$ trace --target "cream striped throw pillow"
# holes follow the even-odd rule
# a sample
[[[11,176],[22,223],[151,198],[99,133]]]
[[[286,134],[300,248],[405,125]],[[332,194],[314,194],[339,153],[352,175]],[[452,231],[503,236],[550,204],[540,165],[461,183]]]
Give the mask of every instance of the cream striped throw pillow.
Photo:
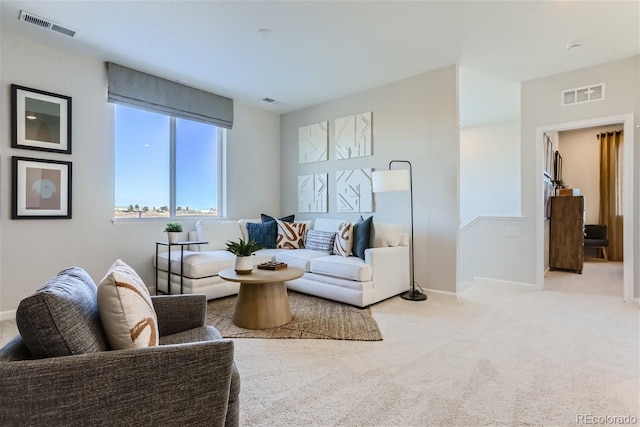
[[[328,254],[332,253],[334,245],[336,233],[334,232],[329,232],[314,230],[309,230],[306,237],[305,246],[306,249],[315,250],[325,252]]]

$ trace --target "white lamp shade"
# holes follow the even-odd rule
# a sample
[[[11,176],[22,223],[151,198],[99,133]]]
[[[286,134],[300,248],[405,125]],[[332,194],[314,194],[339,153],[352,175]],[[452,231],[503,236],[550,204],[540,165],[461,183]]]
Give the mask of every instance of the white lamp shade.
[[[374,171],[372,174],[372,184],[373,192],[409,191],[411,188],[411,177],[408,169],[394,169],[392,170]]]

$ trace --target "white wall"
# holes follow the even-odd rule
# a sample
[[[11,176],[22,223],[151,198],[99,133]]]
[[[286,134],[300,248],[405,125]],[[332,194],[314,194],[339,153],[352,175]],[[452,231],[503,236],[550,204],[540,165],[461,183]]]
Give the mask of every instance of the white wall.
[[[478,278],[484,278],[519,283],[527,283],[527,279],[523,273],[522,265],[523,261],[520,252],[521,238],[508,237],[507,233],[513,229],[521,230],[523,221],[522,217],[478,217],[462,229],[460,235],[460,280],[462,287],[468,286]]]
[[[105,67],[102,60],[76,55],[3,32],[1,36],[0,65],[1,124],[0,143],[0,228],[2,232],[0,242],[0,317],[10,317],[21,299],[32,293],[45,281],[67,266],[76,265],[85,269],[98,282],[116,258],[120,258],[135,268],[147,284],[153,284],[152,256],[155,250],[155,241],[167,238],[162,231],[165,220],[112,222],[114,193],[114,123],[113,106],[106,101],[107,83]],[[279,194],[280,177],[278,169],[280,160],[279,135],[280,120],[278,115],[235,103],[235,128],[228,132],[229,215],[235,217],[255,217],[262,210],[277,213],[280,205]],[[69,155],[10,148],[10,87],[11,83],[70,96],[73,104],[72,127],[73,154]],[[11,157],[16,155],[37,158],[73,161],[73,218],[68,220],[11,220]],[[183,221],[187,229],[193,226],[193,221]]]
[[[573,130],[559,132],[559,140],[562,146],[560,153],[562,157],[563,180],[569,188],[580,188],[580,194],[584,196],[586,213],[586,224],[599,224],[599,213],[600,193],[599,182],[600,160],[600,141],[596,136],[603,132],[622,130],[622,124]]]
[[[461,129],[460,197],[461,213],[460,254],[460,281],[465,287],[477,278],[487,278],[518,282],[524,279],[520,272],[520,258],[516,249],[519,242],[517,237],[509,237],[512,230],[520,230],[521,216],[521,202],[520,121],[517,120]],[[495,255],[500,254],[498,263]]]
[[[424,288],[455,292],[457,279],[457,261],[459,222],[458,185],[459,147],[457,74],[456,66],[450,66],[350,96],[283,115],[281,120],[282,156],[282,202],[281,209],[283,214],[294,213],[300,218],[330,217],[356,219],[359,215],[338,214],[336,207],[335,171],[370,167],[377,169],[386,169],[389,161],[394,159],[411,160],[414,172],[415,238],[415,280]],[[336,161],[333,146],[333,120],[344,116],[372,110],[373,132],[373,156]],[[297,176],[329,172],[329,214],[297,214]],[[329,161],[298,165],[298,127],[329,120],[330,138]],[[374,196],[374,222],[400,222],[409,230],[409,193],[379,193]]]
[[[526,261],[525,272],[528,283],[541,283],[541,276],[537,264],[538,255],[537,240],[538,224],[542,233],[542,219],[538,217],[538,205],[541,199],[541,172],[538,168],[539,162],[535,161],[541,142],[537,140],[537,128],[552,128],[561,124],[621,115],[632,113],[636,124],[640,117],[640,89],[639,85],[640,69],[640,55],[623,60],[526,82],[522,84],[522,164],[523,180],[522,185],[524,222],[521,255]],[[602,82],[606,84],[606,100],[564,107],[560,105],[560,94],[562,90],[578,87],[583,87]],[[625,219],[625,224],[631,224],[637,231],[639,211],[637,192],[639,187],[638,168],[632,178],[636,194],[632,207],[632,216]],[[637,148],[640,140],[640,133],[636,129],[633,139],[627,134],[624,141],[635,146],[633,163],[640,164],[640,152]],[[640,263],[628,259],[633,265],[635,280],[635,296],[640,295],[639,273]],[[630,234],[624,237],[631,239],[636,257],[639,252],[638,233]]]
[[[460,220],[463,225],[480,216],[520,216],[521,200],[520,188],[521,184],[520,159],[520,120],[512,121],[461,129],[460,136]]]

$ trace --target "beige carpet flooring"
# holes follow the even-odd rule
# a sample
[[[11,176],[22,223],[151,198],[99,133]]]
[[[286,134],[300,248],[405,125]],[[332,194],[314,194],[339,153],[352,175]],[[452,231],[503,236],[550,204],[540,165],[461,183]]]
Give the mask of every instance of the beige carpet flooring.
[[[288,291],[289,302],[293,318],[289,323],[280,327],[261,330],[254,330],[238,327],[233,322],[233,317],[237,296],[234,296],[208,301],[206,324],[216,327],[223,337],[230,338],[275,338],[279,339],[288,338],[353,340],[378,341],[383,339],[377,324],[371,315],[371,309],[361,309],[336,302],[292,291]]]
[[[241,399],[241,426],[575,426],[581,413],[596,416],[634,416],[639,419],[639,312],[637,304],[622,302],[621,263],[586,263],[583,274],[550,272],[546,291],[538,291],[500,286],[472,286],[459,297],[430,292],[427,302],[408,302],[397,297],[373,306],[372,311],[384,337],[384,341],[284,340],[235,339],[235,359],[242,378]]]

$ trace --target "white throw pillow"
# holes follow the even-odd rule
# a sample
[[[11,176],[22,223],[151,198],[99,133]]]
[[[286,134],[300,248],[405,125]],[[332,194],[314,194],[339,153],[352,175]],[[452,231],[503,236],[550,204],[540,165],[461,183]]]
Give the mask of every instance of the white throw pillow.
[[[403,228],[401,224],[393,223],[378,223],[374,222],[371,232],[372,234],[373,247],[395,247],[401,244],[403,233]]]
[[[134,270],[118,258],[110,268],[98,287],[97,294],[99,314],[106,335],[112,349],[128,349],[157,346],[159,341],[157,318],[148,289]]]

